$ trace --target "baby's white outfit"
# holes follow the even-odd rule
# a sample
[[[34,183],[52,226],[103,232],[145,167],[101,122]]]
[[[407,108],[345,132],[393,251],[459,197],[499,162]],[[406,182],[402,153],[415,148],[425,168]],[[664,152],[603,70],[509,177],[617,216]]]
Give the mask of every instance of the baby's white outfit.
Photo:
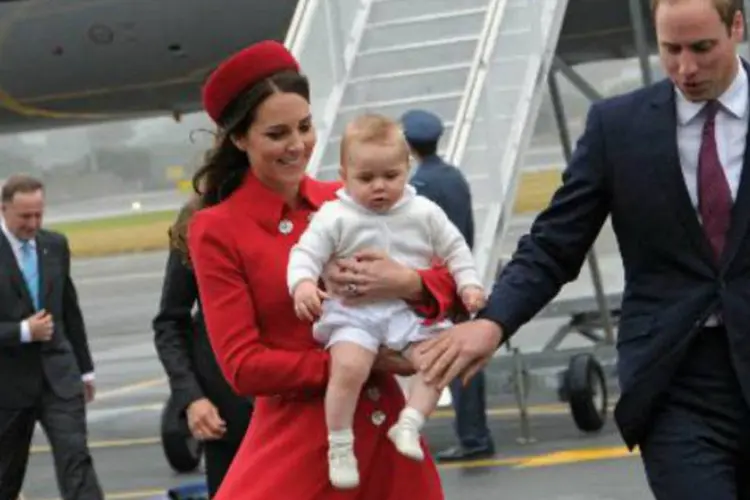
[[[317,283],[324,265],[333,258],[349,257],[358,251],[366,249],[382,250],[394,260],[410,268],[430,268],[435,257],[443,261],[453,276],[459,290],[470,285],[481,286],[471,251],[459,231],[438,205],[426,198],[418,195],[412,186],[407,185],[402,198],[385,213],[374,212],[355,202],[342,187],[337,193],[338,199],[325,203],[312,218],[308,227],[291,251],[287,278],[289,291],[293,294],[295,288],[303,279],[310,279]],[[323,313],[312,329],[315,339],[328,347],[340,341],[350,341],[376,352],[380,344],[401,352],[411,343],[429,338],[438,330],[451,326],[448,320],[428,325],[402,300],[392,300],[357,306],[346,306],[337,297],[323,302]]]

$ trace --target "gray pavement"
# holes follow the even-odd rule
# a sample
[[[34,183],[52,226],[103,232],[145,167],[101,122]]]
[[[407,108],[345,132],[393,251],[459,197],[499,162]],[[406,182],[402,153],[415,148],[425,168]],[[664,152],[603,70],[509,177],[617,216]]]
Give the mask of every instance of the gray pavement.
[[[73,271],[89,328],[99,387],[98,399],[89,408],[90,439],[96,466],[109,499],[144,499],[156,497],[168,487],[200,479],[199,474],[177,475],[170,470],[163,456],[158,437],[161,406],[168,393],[163,372],[154,352],[150,322],[156,310],[165,258],[164,252],[133,256],[75,261]],[[498,445],[498,454],[493,460],[440,468],[447,499],[473,500],[519,496],[543,500],[617,500],[650,498],[639,460],[626,453],[610,421],[598,435],[584,435],[576,429],[566,407],[556,402],[552,393],[534,395],[532,414],[532,434],[537,439],[534,443],[522,445],[517,442],[520,432],[516,411],[507,395],[492,391],[489,395],[491,426]],[[24,489],[25,500],[57,499],[55,479],[46,439],[38,429]],[[515,344],[527,353],[537,352],[563,320],[554,318],[532,323],[519,333]],[[605,231],[597,246],[603,249],[602,268],[609,292],[618,292],[622,282],[619,260],[613,256],[614,247],[611,234]],[[426,436],[435,451],[454,443],[450,412],[443,410],[427,425]],[[584,271],[577,282],[567,287],[560,296],[567,298],[592,295],[588,273]],[[587,341],[572,339],[566,345],[574,347],[585,346]],[[522,231],[529,221],[518,221],[512,234]]]

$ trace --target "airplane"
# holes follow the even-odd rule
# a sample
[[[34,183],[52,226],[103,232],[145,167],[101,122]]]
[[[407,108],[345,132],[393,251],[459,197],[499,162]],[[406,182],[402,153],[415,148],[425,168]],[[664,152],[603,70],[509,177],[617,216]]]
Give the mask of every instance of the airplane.
[[[178,121],[184,114],[200,111],[200,86],[217,63],[229,54],[262,39],[283,40],[295,12],[298,0],[251,1],[241,0],[0,0],[0,135],[109,121],[172,115]],[[602,60],[631,58],[637,55],[628,2],[607,0],[570,0],[558,49],[559,58],[570,66]],[[655,45],[647,0],[640,0],[650,53]]]

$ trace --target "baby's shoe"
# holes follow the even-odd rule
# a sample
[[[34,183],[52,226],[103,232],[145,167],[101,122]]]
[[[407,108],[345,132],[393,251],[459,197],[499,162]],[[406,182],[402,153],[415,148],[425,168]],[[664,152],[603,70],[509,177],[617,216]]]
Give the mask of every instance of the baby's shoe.
[[[419,433],[418,429],[403,422],[398,422],[388,430],[388,438],[393,442],[397,450],[403,455],[413,460],[420,461],[424,460],[424,453],[421,446]]]
[[[338,489],[347,489],[356,488],[359,484],[359,477],[357,461],[353,451],[353,446],[349,444],[330,444],[328,455],[329,471],[329,478],[332,485]]]

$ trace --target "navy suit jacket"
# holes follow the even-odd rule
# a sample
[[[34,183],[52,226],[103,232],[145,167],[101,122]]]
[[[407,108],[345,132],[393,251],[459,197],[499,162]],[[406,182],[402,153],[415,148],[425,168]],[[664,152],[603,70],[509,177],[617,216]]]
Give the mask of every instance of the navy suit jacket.
[[[717,264],[687,191],[677,153],[675,93],[670,81],[661,81],[651,86],[591,105],[585,129],[549,207],[537,217],[528,235],[521,238],[513,258],[498,277],[486,309],[479,314],[500,324],[508,337],[556,296],[562,285],[575,279],[607,216],[611,215],[624,266],[625,285],[617,343],[621,395],[614,415],[625,442],[632,448],[640,442],[648,428],[654,403],[669,384],[692,338],[712,313],[720,307],[730,341],[732,356],[745,398],[750,401],[750,240],[748,233],[750,215],[750,148],[746,148],[743,167],[724,254]]]
[[[419,195],[426,197],[441,207],[449,219],[460,231],[470,248],[474,245],[474,225],[472,207],[472,198],[469,184],[461,171],[455,167],[446,163],[435,154],[424,159],[410,181]]]

